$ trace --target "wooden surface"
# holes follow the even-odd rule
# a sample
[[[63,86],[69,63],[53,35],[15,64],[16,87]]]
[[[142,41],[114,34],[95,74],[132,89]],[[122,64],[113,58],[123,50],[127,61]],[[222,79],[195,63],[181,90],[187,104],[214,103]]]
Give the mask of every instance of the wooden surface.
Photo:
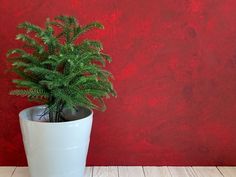
[[[168,167],[164,166],[160,167],[154,166],[151,167],[147,166],[141,167],[143,166],[96,166],[94,167],[87,167],[85,173],[85,177],[236,177],[236,167],[180,167],[174,167],[172,166]],[[29,177],[28,168],[26,167],[16,167],[12,166],[14,167],[0,167],[0,177]]]
[[[11,177],[13,174],[16,168],[17,167],[0,167],[0,177]]]

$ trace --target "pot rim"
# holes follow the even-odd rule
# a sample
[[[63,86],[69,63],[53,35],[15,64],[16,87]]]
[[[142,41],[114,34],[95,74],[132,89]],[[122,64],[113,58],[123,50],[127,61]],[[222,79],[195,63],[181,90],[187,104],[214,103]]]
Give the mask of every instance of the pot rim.
[[[92,118],[93,116],[93,110],[86,108],[82,107],[85,109],[89,110],[90,112],[91,113],[87,116],[83,118],[77,120],[73,120],[64,122],[49,122],[37,121],[28,119],[24,117],[23,118],[23,113],[26,111],[30,110],[34,108],[38,108],[42,107],[40,108],[45,109],[46,107],[46,105],[35,105],[37,106],[32,106],[24,109],[19,112],[19,114],[18,114],[21,121],[28,121],[32,123],[46,125],[58,125],[63,124],[63,125],[67,124],[67,125],[71,124],[75,124],[75,123],[79,122],[88,118]]]

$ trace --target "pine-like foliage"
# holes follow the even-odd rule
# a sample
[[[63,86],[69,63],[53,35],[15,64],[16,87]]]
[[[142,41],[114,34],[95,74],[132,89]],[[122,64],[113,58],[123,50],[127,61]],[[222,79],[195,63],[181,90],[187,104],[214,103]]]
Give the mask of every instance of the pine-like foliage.
[[[90,109],[105,110],[105,105],[103,99],[107,98],[111,95],[116,97],[116,93],[110,80],[112,74],[103,68],[107,61],[111,62],[110,56],[102,52],[103,46],[99,41],[91,40],[85,40],[79,41],[77,40],[79,36],[94,28],[103,29],[103,25],[97,22],[94,22],[84,26],[79,25],[75,17],[69,16],[56,16],[53,21],[47,20],[45,24],[45,29],[25,21],[17,27],[24,30],[24,33],[16,35],[16,39],[21,40],[24,44],[22,48],[10,50],[7,54],[8,59],[12,64],[12,70],[22,78],[13,80],[19,89],[10,92],[11,95],[26,96],[30,100],[48,104],[49,122],[58,122],[63,121],[63,116],[62,112],[64,108],[75,109],[79,106],[82,106]]]

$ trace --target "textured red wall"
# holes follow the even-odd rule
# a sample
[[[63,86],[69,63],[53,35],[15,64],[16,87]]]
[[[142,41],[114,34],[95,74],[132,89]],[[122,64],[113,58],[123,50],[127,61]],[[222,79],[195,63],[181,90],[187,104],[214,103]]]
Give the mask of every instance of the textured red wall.
[[[119,95],[117,99],[107,100],[108,110],[104,113],[96,112],[95,117],[88,160],[88,165],[236,165],[236,12],[236,0],[230,0],[131,0],[13,0],[0,0],[0,56],[1,60],[0,69],[1,84],[0,85],[0,165],[25,165],[26,161],[22,143],[17,114],[22,109],[31,105],[25,99],[8,96],[8,92],[13,86],[10,82],[12,75],[4,72],[8,65],[5,59],[5,54],[8,49],[20,45],[13,39],[17,33],[16,25],[26,20],[42,25],[46,17],[53,17],[60,14],[75,15],[83,25],[96,19],[104,24],[107,30],[91,32],[87,37],[100,39],[104,43],[105,51],[113,57],[113,63],[107,67],[114,73],[116,79],[114,83]]]

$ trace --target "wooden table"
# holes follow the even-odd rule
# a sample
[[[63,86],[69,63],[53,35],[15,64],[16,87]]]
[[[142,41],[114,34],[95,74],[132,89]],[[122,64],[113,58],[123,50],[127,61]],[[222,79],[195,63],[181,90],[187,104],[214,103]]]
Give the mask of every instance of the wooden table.
[[[161,166],[163,167],[157,166],[103,166],[96,166],[92,167],[88,167],[86,168],[85,177],[236,177],[236,167],[217,167],[213,166],[209,167],[199,167],[197,166],[189,167]],[[0,177],[29,177],[28,171],[28,167],[16,167],[12,166],[10,167],[0,167]]]

